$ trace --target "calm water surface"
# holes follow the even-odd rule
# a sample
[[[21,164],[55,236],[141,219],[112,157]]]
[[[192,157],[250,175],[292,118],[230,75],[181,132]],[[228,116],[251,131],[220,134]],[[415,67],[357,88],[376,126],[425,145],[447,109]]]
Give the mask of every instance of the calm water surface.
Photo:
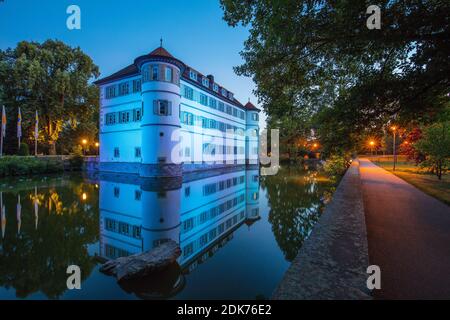
[[[276,176],[259,177],[259,170],[238,170],[185,177],[183,181],[168,181],[162,185],[119,176],[84,177],[80,175],[18,179],[0,182],[2,203],[0,251],[0,299],[134,299],[149,298],[192,299],[252,299],[269,298],[322,212],[324,205],[331,197],[335,184],[311,169],[296,167],[283,167]],[[98,272],[100,265],[107,260],[149,250],[168,239],[175,239],[183,250],[177,264],[161,274],[137,281],[118,284],[114,278]],[[73,264],[78,265],[82,272],[82,290],[66,290],[66,267]]]

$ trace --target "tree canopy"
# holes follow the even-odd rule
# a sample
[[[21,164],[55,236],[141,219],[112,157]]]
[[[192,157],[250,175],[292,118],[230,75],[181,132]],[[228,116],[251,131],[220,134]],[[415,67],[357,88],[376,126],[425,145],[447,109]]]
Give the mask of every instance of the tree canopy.
[[[1,103],[6,106],[8,115],[8,133],[5,141],[7,149],[11,152],[16,144],[15,139],[16,132],[17,108],[21,108],[24,139],[31,139],[34,128],[35,110],[39,113],[40,135],[39,140],[47,145],[49,154],[56,154],[56,144],[62,132],[67,137],[82,123],[86,134],[94,137],[97,132],[97,120],[95,116],[98,112],[98,90],[90,81],[99,75],[98,67],[93,63],[92,59],[79,48],[73,48],[60,41],[48,40],[42,43],[23,41],[17,44],[17,48],[0,51],[0,81],[2,85],[3,95]]]
[[[296,109],[307,109],[318,126],[322,144],[328,149],[348,149],[355,145],[362,132],[378,130],[389,121],[404,122],[415,121],[426,122],[431,120],[449,103],[450,45],[449,14],[450,2],[445,0],[382,0],[377,2],[381,10],[381,29],[368,30],[365,22],[370,15],[365,12],[372,1],[290,0],[221,0],[225,20],[232,26],[242,25],[249,28],[249,36],[241,53],[245,63],[235,68],[238,74],[252,77],[257,86],[256,93],[269,117],[281,117],[294,114]]]

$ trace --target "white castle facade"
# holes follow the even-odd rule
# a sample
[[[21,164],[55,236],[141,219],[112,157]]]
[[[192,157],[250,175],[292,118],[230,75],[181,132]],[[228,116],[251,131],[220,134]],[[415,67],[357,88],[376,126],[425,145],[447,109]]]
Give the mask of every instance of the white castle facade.
[[[216,83],[212,75],[204,75],[175,58],[163,48],[159,47],[147,55],[139,57],[129,66],[105,78],[95,81],[100,89],[100,171],[138,174],[142,177],[160,177],[181,176],[183,172],[226,167],[245,164],[258,164],[259,124],[259,110],[249,102],[245,106],[236,100],[231,92]]]

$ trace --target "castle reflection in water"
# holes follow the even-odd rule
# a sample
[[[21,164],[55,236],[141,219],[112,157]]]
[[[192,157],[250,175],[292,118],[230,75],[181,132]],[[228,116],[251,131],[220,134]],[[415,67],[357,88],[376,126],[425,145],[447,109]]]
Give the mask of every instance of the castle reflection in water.
[[[182,181],[177,179],[146,179],[102,174],[98,180],[99,186],[100,234],[100,257],[111,259],[147,251],[170,239],[175,240],[183,251],[177,261],[185,273],[193,270],[198,264],[212,255],[231,238],[233,231],[245,223],[250,225],[259,219],[259,168],[246,168],[240,170],[212,171],[183,176]]]

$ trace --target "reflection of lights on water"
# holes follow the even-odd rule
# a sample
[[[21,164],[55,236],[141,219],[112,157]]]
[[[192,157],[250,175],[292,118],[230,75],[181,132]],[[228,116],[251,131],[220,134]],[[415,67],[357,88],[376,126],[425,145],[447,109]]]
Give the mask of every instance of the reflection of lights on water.
[[[87,199],[87,195],[88,194],[84,193],[82,195],[82,200],[86,201],[85,200]]]

